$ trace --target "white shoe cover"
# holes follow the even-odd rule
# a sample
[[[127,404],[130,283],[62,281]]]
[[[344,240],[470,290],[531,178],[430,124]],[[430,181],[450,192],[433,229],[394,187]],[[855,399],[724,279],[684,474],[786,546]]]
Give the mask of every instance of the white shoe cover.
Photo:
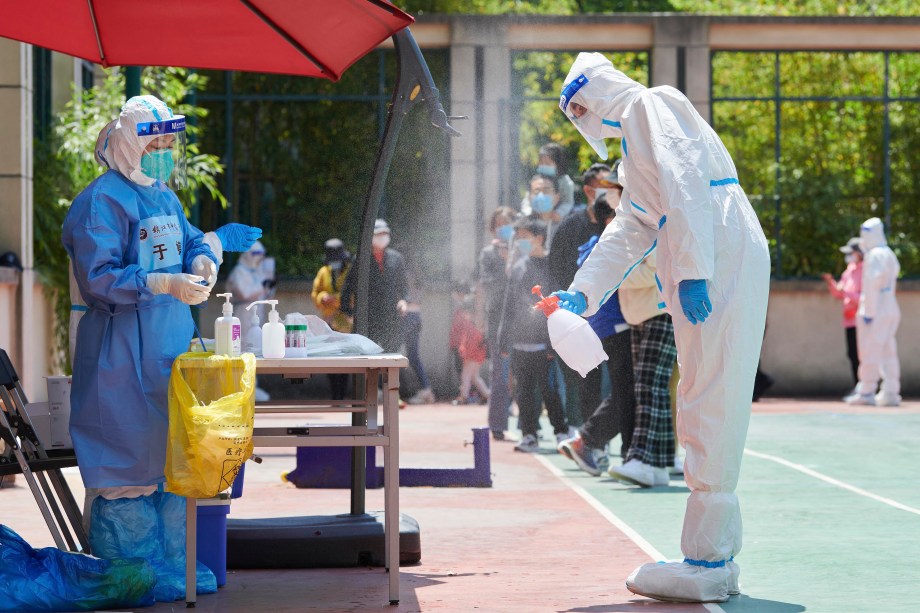
[[[875,406],[900,406],[902,398],[897,394],[892,394],[881,392],[875,395]]]
[[[729,597],[729,587],[731,571],[726,567],[712,569],[694,566],[681,562],[674,562],[647,563],[638,568],[627,578],[626,587],[631,593],[669,602],[692,602],[696,603],[709,602],[726,602]]]
[[[736,595],[740,594],[740,585],[739,581],[740,577],[740,568],[738,564],[732,561],[728,561],[726,564],[730,574],[727,590],[729,595]]]

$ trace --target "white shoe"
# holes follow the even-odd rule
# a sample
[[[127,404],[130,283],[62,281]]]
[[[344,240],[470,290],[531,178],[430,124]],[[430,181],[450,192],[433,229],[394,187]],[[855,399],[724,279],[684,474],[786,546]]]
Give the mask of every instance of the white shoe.
[[[890,394],[883,392],[879,392],[874,398],[874,402],[876,406],[900,406],[902,399],[900,395],[894,394]]]
[[[862,405],[873,406],[876,404],[876,397],[872,394],[864,394],[854,393],[844,398],[843,401],[852,406]]]
[[[407,400],[408,404],[414,405],[429,404],[434,404],[436,400],[431,388],[424,388],[417,391],[416,394]]]
[[[514,447],[515,451],[530,453],[535,453],[539,451],[540,447],[536,436],[529,434],[523,436],[522,440]]]
[[[558,447],[562,442],[580,435],[579,434],[577,428],[570,426],[566,432],[560,433],[555,434],[555,438],[557,446]]]
[[[669,484],[669,477],[667,469],[655,467],[632,458],[621,466],[613,467],[608,470],[608,474],[615,479],[644,487],[665,486]]]
[[[672,466],[668,467],[668,471],[669,475],[674,476],[682,476],[684,473],[684,456],[675,455],[674,462]]]
[[[264,390],[256,386],[255,391],[255,402],[268,402],[270,399],[270,395]]]
[[[637,569],[627,578],[626,587],[632,593],[668,602],[691,602],[695,603],[714,602],[719,603],[728,601],[731,571],[725,566],[713,569],[694,566],[681,562],[670,562],[647,563]]]

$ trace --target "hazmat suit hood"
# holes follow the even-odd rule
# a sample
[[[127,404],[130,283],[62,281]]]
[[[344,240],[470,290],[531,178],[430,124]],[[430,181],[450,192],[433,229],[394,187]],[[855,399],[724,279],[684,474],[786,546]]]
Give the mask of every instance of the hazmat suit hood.
[[[861,227],[860,238],[860,246],[863,253],[867,253],[870,250],[876,247],[887,245],[887,242],[884,231],[884,224],[879,218],[873,217],[864,222]]]
[[[604,138],[622,138],[619,121],[627,107],[639,93],[647,88],[613,67],[612,63],[603,54],[582,52],[578,55],[565,80],[560,99],[559,107],[602,159],[609,158]],[[571,108],[573,102],[589,109],[582,117],[576,117]]]
[[[251,270],[255,270],[260,267],[265,256],[265,249],[263,245],[260,241],[255,241],[249,250],[242,254],[239,259],[239,264]]]
[[[172,118],[178,118],[165,103],[153,96],[146,95],[131,97],[122,108],[119,117],[105,126],[97,138],[95,153],[97,161],[109,168],[115,170],[133,182],[143,186],[154,185],[155,179],[144,174],[140,168],[142,156],[147,145],[153,137],[149,136],[138,136],[137,131],[137,124],[160,121]]]

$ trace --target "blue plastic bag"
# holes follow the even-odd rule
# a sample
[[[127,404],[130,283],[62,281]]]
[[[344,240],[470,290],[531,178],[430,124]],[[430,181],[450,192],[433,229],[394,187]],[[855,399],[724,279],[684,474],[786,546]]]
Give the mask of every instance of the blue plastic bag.
[[[64,552],[52,547],[34,549],[6,525],[0,525],[0,611],[34,612],[39,611],[90,611],[100,609],[144,607],[154,604],[153,590],[157,579],[152,567],[142,559],[121,559],[105,560],[84,554]]]
[[[143,558],[151,565],[157,579],[154,595],[157,602],[169,602],[185,598],[185,545],[186,535],[185,520],[185,498],[164,492],[156,492],[148,496],[110,500],[100,497],[93,502],[90,541],[93,553],[101,558],[112,559],[131,557]],[[204,564],[196,562],[196,593],[208,594],[217,592],[217,578]]]

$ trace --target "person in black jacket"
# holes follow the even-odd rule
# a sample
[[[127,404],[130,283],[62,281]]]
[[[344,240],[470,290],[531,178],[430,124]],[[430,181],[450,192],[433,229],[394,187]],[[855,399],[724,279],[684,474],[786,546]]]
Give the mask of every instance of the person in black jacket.
[[[555,357],[550,345],[546,316],[533,308],[539,298],[530,291],[536,285],[551,284],[548,262],[544,250],[546,223],[536,217],[527,217],[515,222],[514,249],[520,253],[510,271],[498,342],[502,352],[511,356],[511,369],[516,381],[515,396],[519,410],[519,424],[522,434],[522,441],[515,447],[516,451],[539,452],[537,433],[541,410],[539,399],[541,394],[558,443],[569,438],[569,428],[558,393],[550,384],[549,373]]]
[[[369,272],[368,299],[368,337],[379,345],[388,353],[398,352],[403,342],[401,330],[401,315],[407,310],[408,286],[407,269],[403,255],[396,250],[388,248],[391,236],[389,226],[385,220],[379,218],[375,223],[372,245],[373,260]],[[354,302],[357,280],[357,266],[352,266],[342,288],[342,311],[349,316],[354,315]]]
[[[602,220],[598,220],[594,210],[595,199],[604,182],[611,175],[611,168],[605,164],[595,163],[583,175],[583,189],[589,206],[575,208],[557,227],[548,259],[552,281],[549,291],[566,290],[578,271],[579,247],[589,241],[592,236],[599,236],[605,227]],[[559,362],[565,385],[565,411],[568,421],[573,425],[581,425],[591,416],[596,406],[590,406],[582,401],[579,391],[583,385],[582,379],[577,372],[570,368],[560,359]]]

